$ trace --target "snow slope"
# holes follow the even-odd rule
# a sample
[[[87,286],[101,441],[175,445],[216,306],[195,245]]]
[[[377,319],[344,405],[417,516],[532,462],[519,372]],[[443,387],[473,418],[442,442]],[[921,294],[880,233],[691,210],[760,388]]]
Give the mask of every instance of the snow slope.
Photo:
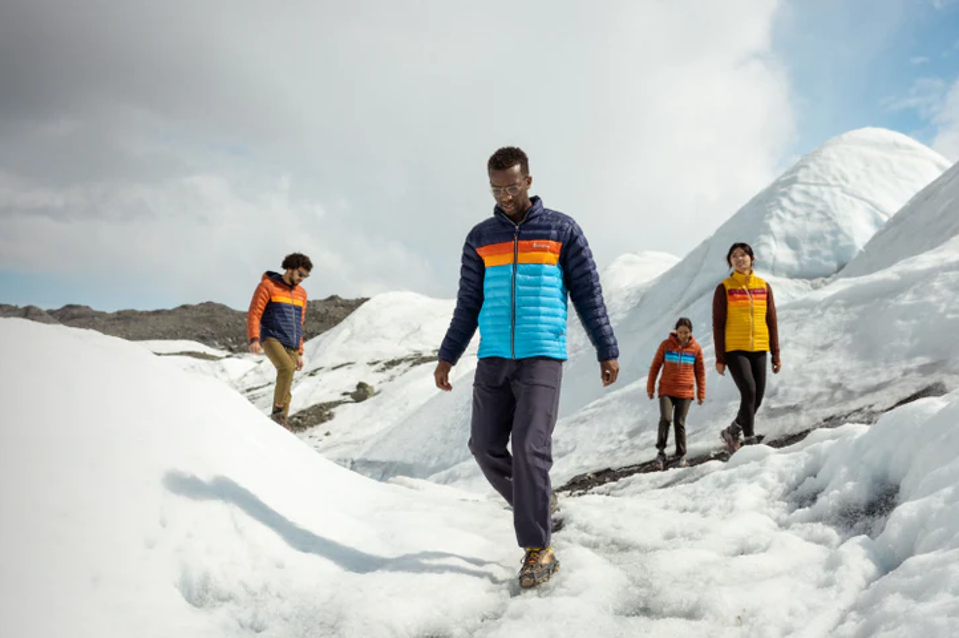
[[[879,230],[840,274],[844,277],[854,277],[873,273],[888,267],[902,260],[931,250],[959,235],[959,166],[958,163],[913,198]]]
[[[563,567],[554,582],[522,594],[513,583],[521,553],[513,544],[510,514],[498,501],[408,478],[379,484],[338,467],[274,424],[224,383],[186,372],[139,346],[91,332],[6,318],[0,321],[0,400],[6,406],[0,431],[0,508],[0,615],[4,634],[18,637],[187,636],[341,637],[474,636],[707,636],[711,637],[830,636],[850,637],[952,636],[959,613],[959,392],[894,409],[871,428],[854,424],[815,432],[801,444],[778,451],[764,446],[747,447],[728,464],[713,462],[686,470],[633,477],[586,496],[561,499],[568,526],[553,539]]]

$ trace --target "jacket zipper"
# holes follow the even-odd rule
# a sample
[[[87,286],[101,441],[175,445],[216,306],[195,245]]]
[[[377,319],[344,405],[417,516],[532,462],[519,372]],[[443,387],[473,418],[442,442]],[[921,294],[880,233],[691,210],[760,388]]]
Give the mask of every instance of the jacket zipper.
[[[755,319],[754,302],[749,287],[749,277],[747,274],[745,281],[745,290],[749,299],[750,309],[749,313],[750,317],[750,352],[755,351]]]
[[[514,246],[511,291],[511,323],[510,327],[511,359],[515,359],[515,334],[516,312],[516,282],[518,263],[518,243],[519,225],[514,223],[515,227],[514,236]]]
[[[293,328],[292,335],[295,343],[293,347],[297,350],[299,347],[299,341],[296,337],[296,333],[297,331],[296,327],[295,298],[295,286],[291,285],[290,289],[291,301],[292,326]]]

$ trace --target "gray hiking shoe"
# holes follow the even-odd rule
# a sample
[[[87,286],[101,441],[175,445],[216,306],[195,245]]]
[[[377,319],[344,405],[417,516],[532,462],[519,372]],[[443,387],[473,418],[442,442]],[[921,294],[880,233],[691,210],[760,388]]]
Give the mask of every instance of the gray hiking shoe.
[[[745,445],[755,445],[759,443],[761,439],[757,436],[749,436],[744,438],[742,444]]]
[[[732,432],[730,428],[722,429],[720,435],[730,454],[735,453],[741,446],[741,442],[739,438],[738,432]]]
[[[665,454],[662,452],[660,452],[655,459],[653,463],[653,469],[656,471],[661,471],[665,469],[666,462],[667,460]]]
[[[677,456],[674,463],[674,467],[679,468],[684,468],[688,467],[688,463],[685,456]]]
[[[522,588],[530,588],[550,580],[553,574],[559,570],[560,564],[551,548],[528,548],[522,562],[522,567],[518,575],[519,583]]]

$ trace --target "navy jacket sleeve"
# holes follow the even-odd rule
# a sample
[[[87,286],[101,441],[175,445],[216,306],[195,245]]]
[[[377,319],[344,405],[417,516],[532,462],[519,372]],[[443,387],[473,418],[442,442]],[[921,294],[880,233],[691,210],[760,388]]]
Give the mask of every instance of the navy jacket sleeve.
[[[476,250],[471,233],[465,242],[462,255],[459,288],[456,307],[449,327],[439,351],[438,359],[455,365],[466,349],[478,326],[478,318],[483,302],[483,292],[485,269],[483,261]]]
[[[596,350],[599,362],[619,358],[618,344],[609,320],[603,297],[599,276],[589,245],[581,228],[573,221],[565,238],[561,262],[567,287],[574,307],[587,334]]]

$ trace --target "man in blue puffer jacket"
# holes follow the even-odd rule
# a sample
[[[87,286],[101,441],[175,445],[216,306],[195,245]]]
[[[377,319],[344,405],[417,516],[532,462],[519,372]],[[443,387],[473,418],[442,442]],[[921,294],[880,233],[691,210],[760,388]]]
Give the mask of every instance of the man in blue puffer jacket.
[[[434,376],[437,387],[450,391],[449,373],[465,350],[478,326],[481,337],[473,389],[470,449],[487,479],[513,508],[517,541],[526,551],[519,577],[521,587],[531,587],[548,580],[560,565],[551,548],[551,438],[557,416],[563,363],[566,358],[567,300],[569,296],[598,355],[603,386],[614,384],[618,375],[618,346],[609,321],[595,264],[584,233],[571,217],[544,207],[541,199],[527,194],[532,183],[526,154],[517,147],[504,147],[494,153],[487,164],[492,193],[497,202],[492,216],[475,226],[468,235],[463,249],[458,298],[452,321],[440,349]],[[512,436],[512,456],[506,446]]]

